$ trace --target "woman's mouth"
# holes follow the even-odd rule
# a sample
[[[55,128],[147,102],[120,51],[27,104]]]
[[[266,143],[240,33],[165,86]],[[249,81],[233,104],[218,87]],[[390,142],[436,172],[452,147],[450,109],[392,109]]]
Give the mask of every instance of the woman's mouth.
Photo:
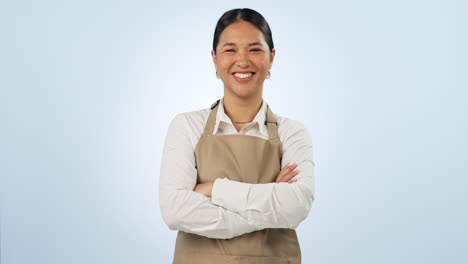
[[[234,77],[237,81],[242,82],[248,81],[252,79],[253,75],[255,74],[254,72],[250,72],[242,73],[237,72],[233,74]]]

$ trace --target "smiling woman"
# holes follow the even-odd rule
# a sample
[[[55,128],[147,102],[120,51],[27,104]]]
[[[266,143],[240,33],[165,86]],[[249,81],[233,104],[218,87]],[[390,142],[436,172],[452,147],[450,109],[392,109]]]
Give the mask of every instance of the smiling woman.
[[[273,63],[274,57],[276,51],[266,43],[264,35],[257,27],[249,22],[241,20],[226,27],[223,31],[219,38],[219,44],[212,51],[212,57],[218,74],[223,81],[225,90],[225,94],[228,93],[232,96],[240,96],[244,97],[249,96],[261,96],[263,92],[263,82],[269,73]]]
[[[301,263],[301,251],[295,229],[307,216],[314,200],[314,181],[311,139],[309,133],[300,122],[274,114],[263,98],[264,80],[269,78],[275,55],[271,30],[263,16],[255,10],[245,8],[231,10],[222,15],[216,26],[211,54],[218,78],[222,80],[224,88],[224,97],[213,103],[210,108],[179,114],[171,121],[166,138],[161,169],[160,198],[162,216],[170,229],[178,230],[173,263],[279,263]]]

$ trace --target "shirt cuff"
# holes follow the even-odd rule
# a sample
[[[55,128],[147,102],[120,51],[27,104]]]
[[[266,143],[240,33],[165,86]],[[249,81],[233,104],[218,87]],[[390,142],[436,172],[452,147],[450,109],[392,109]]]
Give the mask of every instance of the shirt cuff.
[[[214,204],[236,212],[240,212],[246,210],[247,200],[248,202],[248,197],[252,184],[239,182],[237,181],[232,181],[226,178],[217,178],[213,184],[211,202]]]

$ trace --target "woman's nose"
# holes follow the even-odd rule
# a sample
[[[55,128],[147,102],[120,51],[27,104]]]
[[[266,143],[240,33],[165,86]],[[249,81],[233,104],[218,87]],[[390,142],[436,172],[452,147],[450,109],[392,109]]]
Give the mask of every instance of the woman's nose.
[[[245,52],[239,52],[238,55],[237,61],[237,65],[240,67],[245,67],[249,66],[249,61],[248,54]]]

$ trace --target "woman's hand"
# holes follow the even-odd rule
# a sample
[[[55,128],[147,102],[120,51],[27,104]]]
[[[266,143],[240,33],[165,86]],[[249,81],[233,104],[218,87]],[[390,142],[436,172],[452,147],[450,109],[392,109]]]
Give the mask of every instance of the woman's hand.
[[[205,183],[197,184],[194,189],[195,192],[198,192],[208,197],[211,197],[213,185],[214,181],[210,181]]]
[[[285,166],[279,173],[276,179],[276,183],[283,182],[285,182],[292,183],[297,181],[297,179],[291,179],[301,172],[299,170],[295,170],[295,169],[297,166],[296,162]]]

